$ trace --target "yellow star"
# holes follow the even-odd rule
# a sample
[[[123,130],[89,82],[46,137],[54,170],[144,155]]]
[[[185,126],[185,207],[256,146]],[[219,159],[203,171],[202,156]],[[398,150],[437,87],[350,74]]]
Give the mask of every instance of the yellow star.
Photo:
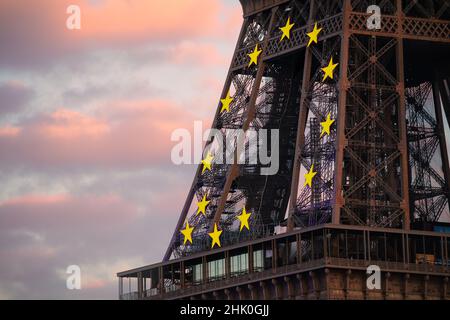
[[[230,110],[230,105],[233,100],[234,99],[230,97],[230,92],[228,92],[226,97],[225,99],[221,99],[222,106],[221,113],[225,111],[225,109],[228,113]]]
[[[204,195],[202,201],[197,203],[198,207],[197,215],[201,213],[204,215],[206,215],[206,209],[207,205],[211,202],[206,200],[206,195]]]
[[[338,63],[334,64],[333,63],[333,58],[331,57],[329,64],[327,67],[322,68],[323,73],[324,71],[324,76],[323,81],[325,81],[328,77],[332,79],[333,79],[333,72],[336,67],[337,67]]]
[[[189,224],[190,223],[186,222],[186,226],[185,229],[181,230],[181,232],[184,236],[184,245],[189,241],[192,245],[192,233],[194,228],[189,226]]]
[[[317,45],[318,41],[318,36],[319,34],[322,30],[322,28],[317,28],[317,24],[316,22],[314,28],[312,32],[308,33],[307,34],[310,39],[308,44],[308,48],[314,41]]]
[[[207,170],[211,171],[211,169],[212,161],[214,157],[209,153],[208,153],[205,159],[200,162],[203,164],[202,174]]]
[[[216,243],[220,248],[221,246],[220,239],[220,235],[221,235],[223,231],[219,231],[217,228],[217,224],[214,224],[214,232],[210,233],[208,233],[209,235],[212,239],[212,244],[211,248],[215,248],[214,247]]]
[[[258,44],[256,44],[254,51],[250,54],[247,55],[251,58],[250,59],[249,67],[253,64],[257,65],[258,63],[258,58],[262,51],[258,49]]]
[[[326,133],[328,135],[330,135],[330,129],[332,125],[335,121],[336,120],[331,120],[331,114],[329,113],[325,122],[321,122],[322,130],[322,132],[320,138]]]
[[[282,36],[280,40],[280,42],[285,38],[291,39],[290,38],[290,32],[293,27],[296,24],[294,23],[290,24],[290,17],[289,17],[285,26],[279,28],[282,32]]]
[[[307,185],[311,188],[312,188],[312,181],[315,176],[317,173],[318,172],[314,172],[314,165],[312,165],[308,173],[306,174],[305,175],[305,182],[304,186],[308,186]]]
[[[245,227],[249,230],[250,230],[249,223],[249,218],[251,215],[251,213],[247,213],[246,210],[246,208],[244,207],[241,215],[237,216],[237,217],[240,221],[240,232]]]

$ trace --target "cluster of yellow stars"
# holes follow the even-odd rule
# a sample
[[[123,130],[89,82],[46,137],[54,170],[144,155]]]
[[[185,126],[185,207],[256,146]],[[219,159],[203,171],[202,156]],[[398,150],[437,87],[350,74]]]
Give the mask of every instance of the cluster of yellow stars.
[[[291,31],[295,24],[296,23],[291,22],[291,18],[289,17],[284,27],[280,27],[281,33],[280,43],[286,39],[291,40]],[[325,67],[321,68],[324,74],[323,77],[323,82],[329,78],[332,79],[334,78],[334,71],[338,65],[337,63],[333,63],[333,58],[331,57],[329,64]],[[313,30],[307,34],[309,41],[307,47],[310,47],[313,43],[317,44],[318,42],[319,35],[323,29],[318,27],[317,23],[315,23]],[[254,65],[258,65],[258,61],[262,51],[259,47],[257,43],[253,51],[247,55],[249,58],[248,68]],[[225,98],[221,99],[222,107],[220,113],[226,112],[230,112],[231,103],[235,100],[230,96],[230,92],[228,92]]]
[[[240,232],[245,228],[250,231],[249,220],[251,213],[247,213],[246,208],[244,207],[241,215],[237,216],[237,218],[240,222]],[[215,246],[221,247],[220,237],[223,231],[218,229],[217,225],[215,222],[213,232],[208,233],[208,234],[212,240],[211,249]],[[180,230],[181,234],[184,236],[184,240],[183,244],[185,245],[188,243],[193,243],[192,235],[194,227],[190,226],[188,221],[186,221],[185,229]],[[206,200],[206,194],[201,201],[202,202],[198,202],[198,209],[197,214],[201,214],[206,215],[206,207],[211,202]]]
[[[278,28],[282,31],[280,42],[291,39],[291,31],[295,24],[291,22],[291,18],[289,16],[285,26]],[[320,68],[323,72],[323,82],[329,78],[333,79],[335,69],[339,63],[333,63],[332,56],[327,67]],[[218,229],[217,223],[214,224],[213,232],[208,233],[212,240],[211,249],[215,246],[221,247],[220,237],[223,231]],[[307,34],[309,41],[306,47],[310,47],[313,43],[317,44],[319,35],[322,30],[315,22],[313,30]],[[250,231],[249,220],[251,213],[247,213],[245,206],[241,215],[236,217],[240,222],[240,232],[245,228]],[[247,54],[249,58],[248,68],[254,65],[258,65],[258,61],[262,51],[257,43],[252,53]],[[322,130],[320,138],[331,133],[331,127],[335,121],[331,119],[331,114],[329,113],[325,121],[321,122]],[[192,235],[194,228],[186,221],[185,229],[179,230],[184,237],[184,244],[193,242]],[[201,162],[202,166],[202,175],[207,171],[211,171],[214,157],[209,152]],[[220,113],[226,112],[230,112],[230,107],[234,100],[228,91],[225,98],[220,100],[222,105]],[[197,203],[197,215],[202,214],[206,216],[206,209],[210,202],[205,194],[201,201]],[[308,186],[312,189],[313,179],[318,174],[314,170],[314,164],[312,164],[309,172],[305,174],[305,182],[304,187]]]
[[[291,36],[291,31],[295,24],[291,22],[290,16],[287,21],[285,26],[278,28],[282,31],[280,42],[286,39],[290,40]],[[317,23],[315,23],[313,30],[306,35],[309,37],[308,48],[314,43],[318,44],[318,38],[320,33],[323,29],[318,27]],[[334,64],[332,57],[327,67],[322,68],[324,75],[323,82],[328,78],[333,79],[333,73],[338,64]],[[250,68],[253,64],[256,65],[258,64],[258,59],[262,51],[256,44],[254,51],[249,54],[248,55],[250,59],[248,67],[249,66]]]

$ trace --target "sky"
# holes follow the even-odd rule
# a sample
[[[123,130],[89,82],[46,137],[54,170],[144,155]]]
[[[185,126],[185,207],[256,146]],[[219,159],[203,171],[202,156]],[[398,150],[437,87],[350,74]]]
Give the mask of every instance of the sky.
[[[193,131],[194,121],[203,121],[203,129],[209,128],[215,113],[242,21],[242,12],[238,0],[0,0],[0,299],[118,299],[117,272],[161,261],[193,179],[196,166],[175,166],[170,159],[172,146],[171,133],[180,128]],[[66,26],[68,5],[78,5],[81,10],[81,30],[69,30]],[[67,290],[67,266],[78,265],[81,269],[81,290]]]
[[[195,173],[195,166],[176,166],[170,161],[171,133],[178,128],[193,130],[194,120],[203,121],[205,129],[209,127],[215,113],[242,21],[242,12],[238,1],[222,0],[150,0],[0,0],[0,299],[117,299],[118,286],[116,272],[161,261]],[[81,290],[67,290],[66,285],[66,268],[77,264],[81,269]],[[67,6],[75,4],[81,8],[81,30],[70,30],[66,28]]]

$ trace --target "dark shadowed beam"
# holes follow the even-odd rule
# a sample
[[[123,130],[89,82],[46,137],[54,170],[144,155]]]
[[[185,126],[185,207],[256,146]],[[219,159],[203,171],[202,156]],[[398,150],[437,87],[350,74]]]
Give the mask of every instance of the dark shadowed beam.
[[[288,217],[287,230],[288,232],[292,231],[295,226],[294,223],[294,216],[297,202],[299,182],[299,177],[301,165],[301,154],[305,141],[305,134],[308,111],[307,99],[310,86],[312,58],[312,48],[308,47],[307,46],[305,54],[303,70],[303,76],[299,109],[300,108],[297,132],[295,155],[294,157],[292,179],[290,193],[288,213]],[[311,0],[308,25],[311,29],[314,22],[315,8],[315,0]]]
[[[404,214],[403,221],[403,229],[410,230],[410,222],[411,218],[409,194],[409,168],[408,141],[407,134],[406,111],[405,82],[404,57],[404,41],[402,37],[404,31],[403,28],[403,21],[404,17],[402,4],[402,0],[396,0],[397,4],[397,17],[398,21],[397,42],[396,52],[397,76],[398,85],[397,86],[397,91],[399,95],[398,111],[399,131],[400,142],[399,143],[399,150],[401,154],[400,166],[401,168],[401,181],[400,181],[402,193],[402,201],[400,206],[403,210]]]
[[[343,175],[344,151],[348,142],[345,135],[346,105],[347,103],[347,93],[350,85],[348,78],[349,47],[350,31],[350,14],[352,9],[350,0],[344,0],[343,19],[343,25],[341,45],[340,62],[339,98],[338,100],[337,125],[336,154],[335,165],[334,192],[334,200],[332,216],[332,224],[340,224],[341,211],[344,205],[344,200],[342,188],[343,184]]]

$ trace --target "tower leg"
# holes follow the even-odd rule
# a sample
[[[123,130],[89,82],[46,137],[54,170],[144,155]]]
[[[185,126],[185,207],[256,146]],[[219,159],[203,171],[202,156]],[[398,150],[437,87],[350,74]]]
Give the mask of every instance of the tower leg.
[[[308,107],[306,102],[310,86],[312,55],[312,49],[307,47],[305,50],[305,54],[303,72],[303,76],[299,109],[300,107],[297,133],[295,153],[294,160],[290,195],[289,199],[288,220],[287,231],[292,231],[295,225],[294,220],[294,216],[298,195],[299,179],[301,163],[301,153],[304,145],[305,137],[305,133],[308,114]],[[311,0],[308,26],[313,24],[315,8],[315,0]]]
[[[403,230],[410,230],[410,221],[411,219],[410,212],[408,166],[409,168],[408,149],[407,128],[406,119],[406,109],[405,86],[404,54],[404,44],[402,38],[398,37],[397,42],[396,54],[397,56],[397,78],[398,84],[397,91],[399,95],[398,107],[399,107],[398,113],[399,129],[400,141],[399,145],[400,157],[401,181],[400,181],[402,197],[402,202],[400,206],[403,211]],[[397,16],[399,21],[402,21],[403,13],[402,0],[397,0]]]

